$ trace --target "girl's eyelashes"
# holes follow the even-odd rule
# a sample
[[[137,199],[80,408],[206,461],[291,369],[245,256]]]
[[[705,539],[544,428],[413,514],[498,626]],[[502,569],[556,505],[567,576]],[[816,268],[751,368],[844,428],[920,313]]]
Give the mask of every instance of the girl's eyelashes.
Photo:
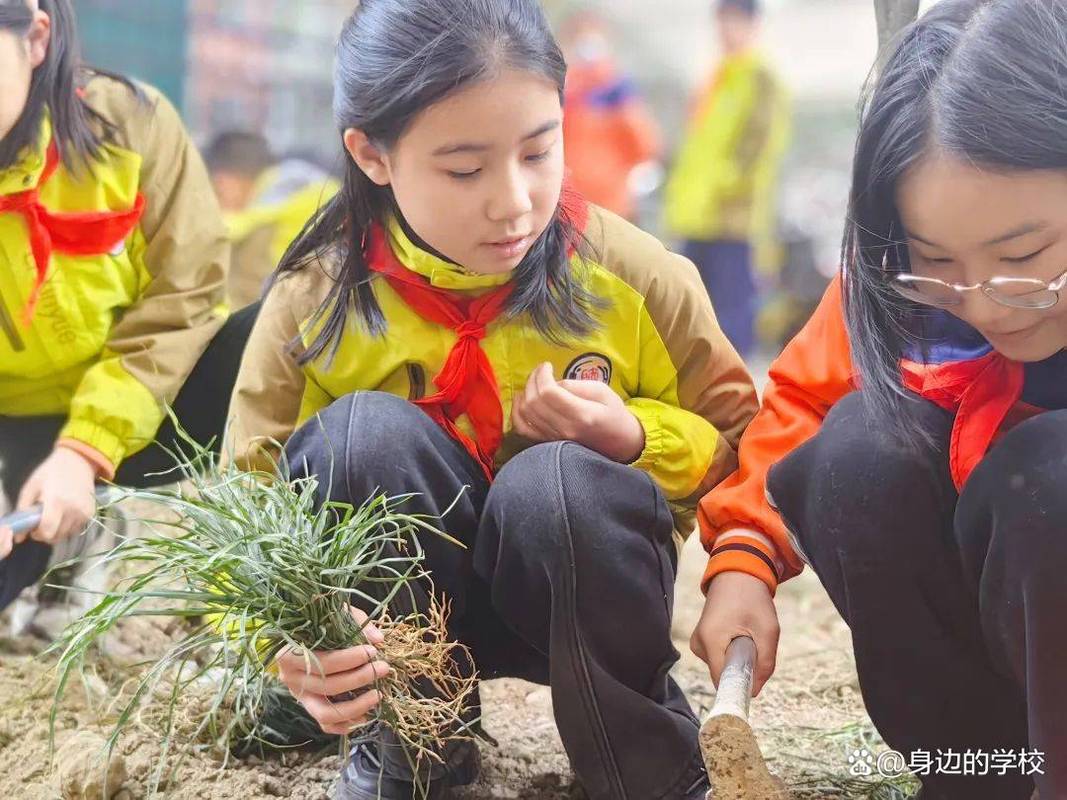
[[[524,161],[528,163],[535,164],[542,163],[548,160],[552,153],[553,147],[549,147],[544,151],[524,157]],[[482,170],[479,168],[469,171],[458,171],[450,170],[446,173],[451,177],[458,180],[468,180],[478,175]]]
[[[550,158],[554,151],[561,143],[561,139],[556,137],[540,151],[525,158],[526,161],[532,163],[540,163],[546,161]]]
[[[1015,264],[1024,264],[1038,257],[1051,247],[1051,245],[1047,245],[1025,256],[1013,257],[1002,257],[1001,260],[1006,263]]]
[[[1045,247],[1026,255],[1017,257],[1010,257],[1004,256],[1000,258],[1000,261],[1007,264],[1020,265],[1025,264],[1035,259],[1044,253],[1049,247]],[[920,255],[920,259],[925,263],[937,265],[945,265],[954,263],[954,259],[946,257],[931,257]]]
[[[917,264],[936,265],[941,266],[954,263],[954,259],[947,256],[933,256],[925,254],[913,241],[908,243],[907,247],[907,251],[912,264]]]
[[[954,263],[954,259],[947,257],[935,257],[927,256],[921,253],[916,252],[920,260],[926,263],[931,264],[944,265]]]

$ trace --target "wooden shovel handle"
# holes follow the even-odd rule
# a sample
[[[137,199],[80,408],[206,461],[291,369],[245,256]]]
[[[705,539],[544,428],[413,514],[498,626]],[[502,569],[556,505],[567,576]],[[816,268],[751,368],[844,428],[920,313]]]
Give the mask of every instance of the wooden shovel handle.
[[[724,668],[719,681],[715,702],[709,714],[709,718],[729,714],[747,721],[751,697],[752,676],[756,658],[756,649],[754,641],[747,635],[732,640],[727,649]]]

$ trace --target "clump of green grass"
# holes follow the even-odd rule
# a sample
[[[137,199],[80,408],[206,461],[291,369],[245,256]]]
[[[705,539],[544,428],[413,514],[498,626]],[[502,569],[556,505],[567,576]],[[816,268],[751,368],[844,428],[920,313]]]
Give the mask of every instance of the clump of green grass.
[[[174,743],[180,698],[210,686],[207,706],[199,708],[191,735],[187,718],[180,727],[183,741],[209,739],[229,752],[239,744],[273,739],[263,721],[278,701],[279,686],[271,665],[287,648],[303,653],[310,667],[317,663],[314,651],[335,650],[368,643],[362,627],[351,614],[351,606],[363,607],[385,634],[385,643],[375,647],[393,670],[374,685],[382,697],[373,717],[396,731],[414,768],[438,756],[444,741],[469,735],[461,719],[477,678],[460,674],[455,664],[470,656],[446,637],[447,608],[433,603],[426,614],[394,612],[419,607],[414,598],[427,595],[428,580],[418,535],[449,537],[427,518],[402,512],[407,497],[374,497],[358,507],[333,502],[317,503],[317,479],[288,480],[284,465],[273,474],[244,472],[236,467],[213,468],[209,451],[186,441],[190,456],[178,455],[174,488],[120,492],[120,498],[146,501],[163,513],[157,519],[142,519],[148,535],[126,539],[104,559],[127,575],[53,645],[58,675],[50,723],[53,736],[57,714],[70,681],[84,668],[100,642],[118,623],[136,617],[175,617],[184,620],[183,633],[158,657],[144,664],[132,691],[118,703],[116,720],[106,746],[109,754],[135,717],[160,715],[164,750],[149,789],[154,794],[163,783],[168,757]]]
[[[826,772],[827,773],[808,775],[790,785],[798,798],[811,798],[811,800],[826,800],[830,798],[840,798],[844,800],[910,800],[915,797],[919,787],[915,779],[900,777],[855,777],[847,774]]]
[[[862,722],[844,726],[839,729],[823,732],[817,738],[831,742],[840,748],[841,762],[829,770],[825,761],[799,757],[791,759],[811,766],[802,768],[800,777],[789,784],[797,797],[818,800],[837,798],[852,800],[908,800],[916,795],[920,787],[919,779],[906,770],[894,775],[880,775],[875,764],[868,765],[870,774],[853,774],[847,757],[859,751],[874,754],[885,752],[886,746],[870,723]]]

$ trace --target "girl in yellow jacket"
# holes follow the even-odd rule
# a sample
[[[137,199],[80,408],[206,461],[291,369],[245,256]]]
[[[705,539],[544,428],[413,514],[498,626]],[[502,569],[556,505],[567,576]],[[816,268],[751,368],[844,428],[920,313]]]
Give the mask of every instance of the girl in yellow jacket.
[[[669,632],[677,554],[675,534],[692,530],[694,502],[733,468],[738,437],[756,408],[754,389],[741,361],[722,335],[695,268],[626,222],[564,193],[561,97],[567,68],[536,0],[364,0],[345,26],[337,49],[335,119],[349,157],[343,190],[320,214],[283,262],[248,345],[231,411],[234,456],[249,465],[277,456],[268,442],[281,441],[295,477],[312,474],[320,479],[321,499],[359,504],[376,493],[412,495],[407,510],[436,517],[467,549],[428,537],[422,542],[436,588],[452,601],[451,629],[470,648],[482,676],[516,675],[551,684],[559,730],[580,781],[593,800],[703,798],[708,787],[698,750],[696,719],[669,672],[677,657]],[[327,732],[352,731],[377,700],[372,691],[343,702],[331,696],[365,690],[386,665],[368,661],[367,648],[353,648],[320,660],[327,673],[308,674],[301,658],[282,659],[281,676]],[[389,731],[354,748],[337,796],[349,800],[413,797],[413,774]],[[453,746],[428,774],[436,798],[477,773],[477,751],[469,743]]]
[[[164,419],[165,402],[172,404],[183,425],[202,441],[220,433],[244,341],[255,309],[236,315],[226,326],[219,307],[223,297],[228,251],[217,205],[204,169],[173,108],[154,91],[80,68],[70,0],[0,0],[0,457],[4,493],[20,508],[43,504],[42,520],[27,542],[0,527],[0,609],[38,579],[48,564],[52,546],[81,532],[94,509],[94,484],[102,479],[141,485],[169,465],[162,448],[152,443]],[[174,441],[172,427],[159,431],[160,442]]]

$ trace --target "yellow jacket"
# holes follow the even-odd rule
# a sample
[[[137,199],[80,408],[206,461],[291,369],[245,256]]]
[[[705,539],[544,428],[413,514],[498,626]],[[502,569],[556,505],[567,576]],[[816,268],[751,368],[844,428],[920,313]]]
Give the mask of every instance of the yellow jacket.
[[[585,233],[594,255],[583,262],[576,256],[572,264],[581,281],[611,305],[597,313],[599,330],[564,347],[546,341],[527,320],[502,318],[490,324],[481,346],[494,368],[504,411],[504,441],[496,457],[498,467],[528,444],[510,429],[510,403],[539,363],[552,362],[557,377],[601,374],[646,428],[646,447],[634,466],[647,472],[657,482],[674,508],[679,533],[687,534],[693,529],[693,510],[700,497],[735,468],[738,439],[757,409],[756,393],[744,365],[719,328],[710,302],[693,265],[617,216],[594,208]],[[270,459],[278,456],[262,440],[286,441],[295,429],[338,398],[358,390],[378,390],[411,399],[423,397],[457,339],[457,333],[427,321],[412,311],[385,281],[374,277],[374,290],[389,326],[386,335],[375,338],[352,324],[330,365],[319,359],[301,368],[286,347],[295,340],[306,347],[318,331],[308,323],[330,286],[325,270],[313,267],[285,277],[271,289],[248,345],[231,406],[230,450],[242,466],[270,469]],[[417,248],[395,223],[389,231],[391,245],[403,265],[445,289],[478,292],[507,281],[509,276],[475,275]]]
[[[256,182],[252,204],[248,209],[228,216],[227,223],[233,244],[233,255],[229,281],[229,300],[236,309],[260,299],[265,282],[310,218],[339,191],[340,185],[326,173],[303,161],[290,160],[266,171]]]
[[[173,107],[157,92],[146,88],[147,103],[113,79],[101,77],[90,82],[83,100],[117,127],[113,139],[91,170],[69,171],[63,164],[40,188],[40,203],[52,213],[128,211],[142,194],[146,205],[137,227],[108,255],[76,256],[54,251],[34,316],[27,328],[22,315],[34,285],[35,269],[24,218],[16,213],[0,213],[0,416],[64,415],[69,419],[59,436],[92,458],[109,477],[123,460],[152,441],[163,418],[163,402],[172,400],[221,324],[228,250],[220,212],[204,168]],[[0,196],[14,195],[39,183],[52,133],[47,124],[40,142],[17,165],[0,172]]]
[[[724,239],[747,241],[765,238],[772,234],[774,191],[780,163],[791,133],[788,95],[772,71],[756,52],[748,52],[726,59],[711,79],[708,89],[698,101],[665,190],[665,222],[671,233],[683,238],[701,241]]]

